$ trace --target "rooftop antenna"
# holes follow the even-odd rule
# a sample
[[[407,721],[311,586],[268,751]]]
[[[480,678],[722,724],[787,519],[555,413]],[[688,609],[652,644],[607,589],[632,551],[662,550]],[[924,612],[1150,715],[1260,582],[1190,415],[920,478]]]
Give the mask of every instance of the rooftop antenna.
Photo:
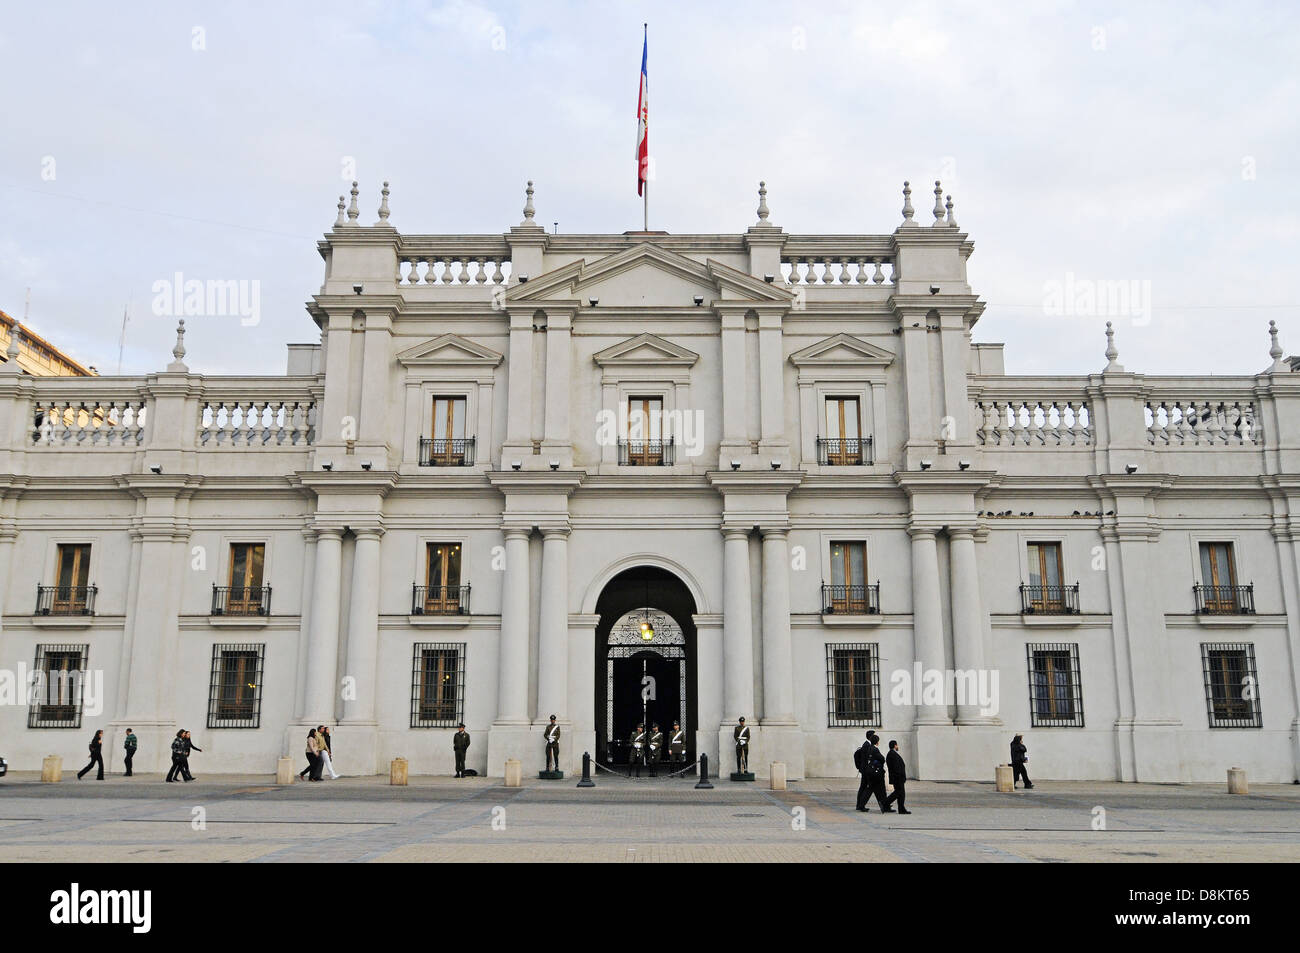
[[[124,306],[124,310],[122,324],[119,339],[119,351],[116,375],[121,375],[126,328],[128,322],[131,299],[129,299],[128,305]]]
[[[28,323],[30,307],[31,291],[30,287],[26,288],[23,322],[25,327]]]

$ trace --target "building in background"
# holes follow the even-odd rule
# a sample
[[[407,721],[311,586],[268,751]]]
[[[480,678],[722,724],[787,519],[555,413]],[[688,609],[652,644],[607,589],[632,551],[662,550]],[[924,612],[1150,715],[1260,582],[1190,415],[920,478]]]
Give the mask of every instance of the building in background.
[[[97,373],[93,367],[83,366],[45,339],[4,312],[0,310],[0,361],[8,361],[11,337],[17,328],[19,341],[17,364],[24,373],[44,377],[80,377],[93,376]]]
[[[536,221],[530,184],[522,223],[500,234],[405,234],[390,225],[387,188],[374,226],[360,225],[356,194],[318,245],[326,277],[308,306],[320,343],[291,346],[286,376],[202,376],[186,365],[182,334],[164,371],[136,377],[52,380],[0,372],[0,666],[42,674],[39,699],[0,707],[0,738],[15,769],[37,769],[44,754],[82,755],[88,729],[133,727],[141,740],[136,768],[162,770],[178,726],[200,733],[207,771],[273,772],[278,756],[299,754],[308,727],[333,723],[336,763],[347,773],[375,773],[400,754],[416,773],[452,773],[452,732],[462,719],[474,734],[470,766],[496,776],[512,756],[539,771],[548,716],[558,715],[566,771],[588,750],[609,765],[627,760],[626,738],[638,720],[685,726],[690,755],[732,769],[732,728],[741,715],[753,729],[752,768],[784,761],[790,777],[853,775],[852,752],[869,726],[900,742],[919,778],[990,778],[1015,732],[1027,736],[1035,778],[1220,781],[1228,764],[1263,782],[1297,779],[1300,658],[1300,376],[1287,370],[1274,328],[1267,367],[1257,375],[1153,377],[1125,369],[1099,322],[1045,317],[1043,331],[1098,347],[1097,373],[1007,376],[1001,345],[971,343],[984,307],[966,280],[972,245],[936,184],[933,223],[919,224],[906,188],[902,222],[890,232],[791,235],[772,222],[762,189],[756,224],[739,234],[549,234]]]

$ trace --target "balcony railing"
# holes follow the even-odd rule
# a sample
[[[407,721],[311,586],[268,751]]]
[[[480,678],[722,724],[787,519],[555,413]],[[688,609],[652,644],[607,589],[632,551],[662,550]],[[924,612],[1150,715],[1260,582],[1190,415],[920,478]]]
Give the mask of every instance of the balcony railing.
[[[425,586],[413,585],[412,615],[470,615],[470,586]]]
[[[869,585],[822,585],[823,614],[854,615],[875,615],[880,613],[880,604],[879,599],[880,583]]]
[[[213,585],[211,615],[216,616],[266,616],[270,614],[272,588],[268,586],[254,587],[220,587]]]
[[[618,466],[674,466],[675,452],[674,442],[671,438],[667,440],[618,440]]]
[[[1079,584],[1070,585],[1020,585],[1022,604],[1022,614],[1047,615],[1072,615],[1079,614]]]
[[[475,438],[420,438],[418,465],[422,467],[448,467],[473,466],[475,459]]]
[[[1255,614],[1252,584],[1241,586],[1194,585],[1194,589],[1198,614],[1248,615]]]
[[[35,614],[45,616],[94,616],[94,605],[98,587],[93,586],[39,586]]]
[[[872,465],[872,437],[866,438],[818,438],[816,442],[818,463],[824,466],[843,466]]]

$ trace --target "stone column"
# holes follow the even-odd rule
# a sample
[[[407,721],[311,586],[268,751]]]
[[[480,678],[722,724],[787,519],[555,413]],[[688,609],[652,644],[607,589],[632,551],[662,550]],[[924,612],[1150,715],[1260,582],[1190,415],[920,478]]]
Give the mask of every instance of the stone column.
[[[344,700],[344,722],[373,724],[376,714],[379,593],[380,581],[380,539],[384,530],[377,528],[354,529],[356,537],[349,609],[347,645],[347,672],[355,681],[355,697]]]
[[[567,528],[543,528],[542,574],[541,578],[537,707],[536,722],[545,725],[554,713],[560,722],[569,723],[570,713],[568,706],[568,617]]]
[[[911,540],[914,659],[925,669],[945,669],[944,638],[942,624],[936,536],[934,528],[913,527],[908,530]],[[951,725],[946,706],[923,706],[917,705],[913,724],[920,725]],[[918,685],[913,688],[918,694],[922,687]]]
[[[762,608],[764,725],[791,724],[795,723],[790,613],[789,556],[787,530],[783,528],[763,529],[762,540]]]
[[[497,725],[527,725],[529,624],[529,539],[531,527],[506,527],[504,532],[506,565],[502,596],[499,662],[498,710]]]
[[[985,678],[985,655],[983,642],[984,618],[981,603],[975,549],[974,530],[970,528],[950,528],[950,585],[954,650],[954,668],[974,675],[967,675],[966,690],[978,688],[980,684],[977,679]],[[980,706],[975,699],[968,696],[957,703],[957,724],[961,725],[986,723],[989,717],[980,715]]]
[[[313,724],[332,722],[336,708],[340,603],[339,596],[340,588],[342,528],[327,527],[317,529],[315,571],[312,589],[313,606],[311,611],[308,647],[306,691],[304,705],[304,721]]]
[[[724,613],[723,636],[724,670],[724,725],[733,723],[742,715],[753,725],[753,650],[748,531],[744,528],[724,527]]]

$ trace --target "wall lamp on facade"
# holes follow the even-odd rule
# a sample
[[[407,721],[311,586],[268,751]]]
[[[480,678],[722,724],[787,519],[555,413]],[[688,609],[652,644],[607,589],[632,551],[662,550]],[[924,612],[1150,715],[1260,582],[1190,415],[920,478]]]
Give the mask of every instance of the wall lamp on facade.
[[[971,461],[967,460],[961,460],[958,465],[960,470],[966,470],[970,469],[971,465]]]
[[[704,296],[698,294],[693,297],[694,304],[698,307],[702,305],[704,300]]]
[[[928,460],[921,460],[919,465],[921,470],[926,470],[930,469],[932,465],[932,461]]]
[[[363,293],[364,287],[362,284],[355,284],[352,286],[355,294],[360,295]]]
[[[599,299],[595,297],[589,298],[589,303],[590,307],[595,308],[599,304]]]
[[[517,460],[511,462],[511,466],[513,470],[517,471],[521,470],[522,466],[522,462]]]
[[[361,468],[366,471],[370,471],[372,468],[372,461],[365,461],[361,463]]]
[[[764,281],[769,284],[773,283],[775,279],[775,274],[768,273],[764,275]]]
[[[730,461],[731,468],[733,471],[741,469],[741,462],[737,460]]]
[[[1127,464],[1125,467],[1125,472],[1129,474],[1135,474],[1138,470],[1138,466],[1135,464]]]
[[[781,462],[778,460],[771,460],[770,465],[772,470],[779,470],[781,467]]]
[[[321,463],[322,470],[327,471],[332,471],[332,463],[328,462]]]
[[[149,468],[152,473],[157,474],[162,474],[162,466],[158,464],[152,464]]]
[[[932,284],[929,288],[930,293],[933,295],[937,295],[940,291],[940,286],[936,284]]]
[[[557,471],[560,467],[560,462],[556,460],[549,461],[549,466],[552,471]]]
[[[523,273],[518,276],[519,283],[525,283],[529,280],[529,276],[525,273]]]

